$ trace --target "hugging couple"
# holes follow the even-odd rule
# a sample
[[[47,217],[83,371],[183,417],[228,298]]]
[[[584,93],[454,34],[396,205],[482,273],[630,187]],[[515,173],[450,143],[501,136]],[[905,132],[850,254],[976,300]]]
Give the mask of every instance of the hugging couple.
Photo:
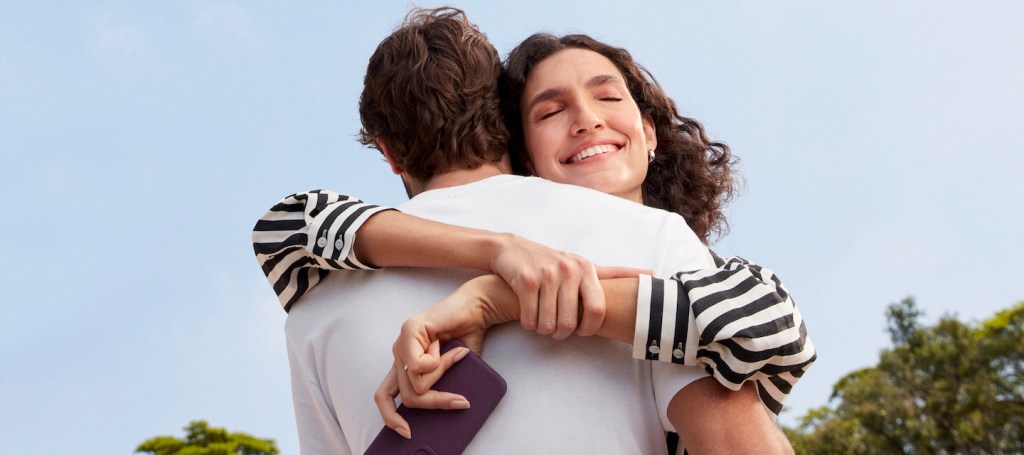
[[[259,220],[252,235],[258,260],[288,314],[285,326],[301,452],[307,454],[363,453],[384,425],[406,438],[417,431],[396,412],[396,395],[406,406],[458,410],[473,406],[461,395],[430,390],[443,371],[466,356],[468,347],[440,353],[439,342],[459,338],[505,378],[509,390],[465,452],[475,454],[521,453],[668,454],[667,432],[677,432],[679,453],[789,453],[793,451],[774,421],[791,389],[817,356],[798,310],[774,272],[737,257],[722,259],[707,248],[708,239],[727,225],[722,209],[734,190],[733,158],[726,144],[709,140],[699,122],[682,116],[651,75],[625,51],[582,35],[534,34],[518,45],[502,64],[494,47],[460,9],[415,9],[370,57],[360,102],[361,142],[380,151],[411,197],[394,211],[330,191],[316,190],[285,197]]]

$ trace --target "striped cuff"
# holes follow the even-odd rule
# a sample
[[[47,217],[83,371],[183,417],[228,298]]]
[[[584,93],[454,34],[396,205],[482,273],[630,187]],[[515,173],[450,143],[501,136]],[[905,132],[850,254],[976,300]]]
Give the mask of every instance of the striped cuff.
[[[375,270],[380,268],[364,264],[357,259],[354,251],[355,237],[359,228],[374,214],[393,209],[365,203],[358,200],[350,200],[332,204],[316,215],[310,226],[307,248],[319,262],[325,262],[320,265],[330,268],[356,270]]]
[[[667,280],[641,275],[638,284],[637,310],[633,346],[633,358],[689,365],[697,365],[696,352],[698,337],[695,321],[686,293],[680,288],[680,283],[674,280]]]

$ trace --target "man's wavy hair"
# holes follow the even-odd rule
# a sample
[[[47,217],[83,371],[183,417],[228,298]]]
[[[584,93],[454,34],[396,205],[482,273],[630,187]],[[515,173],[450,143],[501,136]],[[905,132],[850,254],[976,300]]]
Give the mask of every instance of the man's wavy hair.
[[[703,242],[708,243],[713,233],[717,238],[728,232],[728,224],[722,209],[734,194],[739,176],[731,169],[737,162],[726,144],[709,140],[701,123],[678,114],[675,104],[648,71],[635,62],[628,51],[610,46],[585,35],[576,34],[559,37],[544,32],[529,37],[512,50],[505,62],[501,82],[502,107],[513,139],[509,146],[514,169],[517,173],[525,173],[529,157],[525,149],[520,102],[528,75],[538,63],[561,50],[575,48],[594,51],[611,60],[623,75],[629,90],[642,115],[652,117],[658,141],[656,157],[649,167],[642,189],[644,205],[679,213]]]
[[[501,70],[501,63],[496,49],[461,10],[453,8],[412,9],[401,26],[380,43],[369,62],[359,105],[362,127],[358,136],[361,143],[379,149],[378,144],[387,146],[397,164],[409,175],[421,181],[428,180],[437,174],[457,169],[472,169],[485,163],[501,161],[506,149],[509,135],[501,114],[497,83]]]

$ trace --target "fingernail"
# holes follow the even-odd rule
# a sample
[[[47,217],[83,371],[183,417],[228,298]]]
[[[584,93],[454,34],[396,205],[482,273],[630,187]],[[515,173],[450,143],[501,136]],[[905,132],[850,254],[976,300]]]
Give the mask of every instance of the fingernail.
[[[399,427],[394,429],[394,430],[402,436],[407,439],[411,439],[411,434],[409,430],[405,428],[401,427]]]
[[[462,360],[465,356],[469,354],[470,350],[469,348],[461,348],[461,353],[460,351],[457,355],[456,353],[455,360],[456,362]]]
[[[470,408],[470,403],[466,400],[453,400],[450,404],[451,409],[466,409]]]

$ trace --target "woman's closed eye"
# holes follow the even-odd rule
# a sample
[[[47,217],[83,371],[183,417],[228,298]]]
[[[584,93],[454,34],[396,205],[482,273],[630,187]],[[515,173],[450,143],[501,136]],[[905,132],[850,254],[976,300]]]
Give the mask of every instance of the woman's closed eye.
[[[547,111],[540,115],[539,120],[544,120],[554,116],[563,111],[564,110],[560,108],[552,110],[548,111]]]

